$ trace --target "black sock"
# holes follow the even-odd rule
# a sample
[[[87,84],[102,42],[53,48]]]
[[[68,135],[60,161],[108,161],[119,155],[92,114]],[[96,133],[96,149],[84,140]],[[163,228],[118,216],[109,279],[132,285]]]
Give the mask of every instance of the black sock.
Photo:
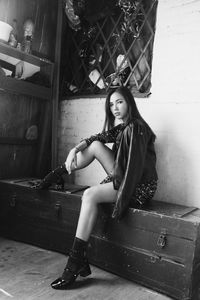
[[[61,165],[52,171],[55,172],[57,175],[62,176],[64,174],[68,174],[68,172],[65,166],[65,164],[63,164]]]
[[[72,251],[78,252],[76,253],[81,256],[85,256],[86,255],[87,247],[88,242],[83,240],[76,237],[75,237],[72,248]]]
[[[76,274],[78,270],[84,266],[86,257],[87,242],[76,237],[75,237],[72,248],[70,252],[67,264],[62,275],[62,278],[65,280],[69,280],[69,275],[70,277],[72,276],[71,273],[72,273]],[[67,271],[70,270],[71,272]]]

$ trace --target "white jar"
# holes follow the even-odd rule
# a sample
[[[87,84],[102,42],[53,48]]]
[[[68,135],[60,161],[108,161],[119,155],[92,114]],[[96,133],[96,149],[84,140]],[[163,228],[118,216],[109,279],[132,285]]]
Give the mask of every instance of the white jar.
[[[0,41],[7,42],[9,41],[10,34],[13,29],[13,27],[9,25],[9,24],[2,21],[0,21]]]

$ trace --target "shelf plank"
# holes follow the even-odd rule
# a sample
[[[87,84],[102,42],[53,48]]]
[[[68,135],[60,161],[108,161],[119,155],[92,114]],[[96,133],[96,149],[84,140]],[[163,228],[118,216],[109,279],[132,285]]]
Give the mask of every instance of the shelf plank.
[[[26,53],[8,45],[4,43],[0,42],[0,53],[2,53],[9,56],[13,57],[20,60],[25,61],[31,64],[42,67],[47,65],[52,66],[53,64],[52,62],[46,59],[35,56],[31,54]]]
[[[57,22],[57,26],[55,52],[55,59],[54,57],[55,63],[55,74],[53,83],[52,96],[53,101],[52,102],[52,154],[52,164],[51,166],[53,170],[57,165],[58,161],[57,141],[58,137],[58,114],[59,92],[60,72],[61,54],[62,34],[63,18],[63,10],[62,1],[58,1]]]
[[[0,79],[0,90],[3,90],[8,91],[12,93],[24,94],[25,95],[36,97],[41,99],[50,100],[51,98],[51,88],[49,88],[31,83],[27,81],[21,80],[16,79],[11,77],[5,77],[1,76]]]

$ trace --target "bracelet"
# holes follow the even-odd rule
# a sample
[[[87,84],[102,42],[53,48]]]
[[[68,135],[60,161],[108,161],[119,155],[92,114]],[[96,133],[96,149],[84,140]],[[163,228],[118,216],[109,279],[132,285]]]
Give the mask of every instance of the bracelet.
[[[76,145],[75,148],[78,153],[80,150]]]

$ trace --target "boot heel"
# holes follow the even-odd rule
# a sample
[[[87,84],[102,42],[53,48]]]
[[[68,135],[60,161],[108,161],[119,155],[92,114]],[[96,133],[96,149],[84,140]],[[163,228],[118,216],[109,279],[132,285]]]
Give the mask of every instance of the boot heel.
[[[83,268],[81,272],[80,273],[81,278],[82,277],[86,277],[90,275],[91,274],[91,270],[89,265],[87,265],[88,266],[85,266],[84,270]]]

